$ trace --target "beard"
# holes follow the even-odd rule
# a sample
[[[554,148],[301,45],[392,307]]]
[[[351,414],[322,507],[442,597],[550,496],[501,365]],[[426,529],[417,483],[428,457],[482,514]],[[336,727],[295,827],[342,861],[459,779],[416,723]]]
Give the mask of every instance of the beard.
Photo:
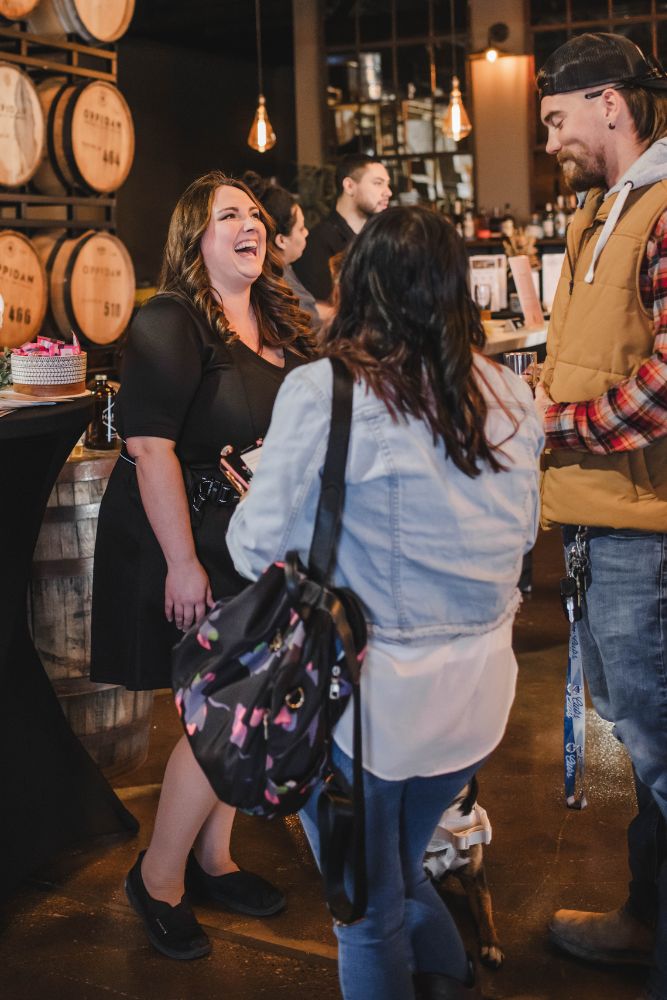
[[[565,181],[574,192],[581,192],[596,187],[607,188],[606,172],[604,160],[601,154],[592,154],[576,156],[570,153],[558,156],[558,162],[561,168]]]
[[[376,214],[388,207],[382,202],[378,203],[377,199],[363,198],[357,201],[357,209],[369,219]]]

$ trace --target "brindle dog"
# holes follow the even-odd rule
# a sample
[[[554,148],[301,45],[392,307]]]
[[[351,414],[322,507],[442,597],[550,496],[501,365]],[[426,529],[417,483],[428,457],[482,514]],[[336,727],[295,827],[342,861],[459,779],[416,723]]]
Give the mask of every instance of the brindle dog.
[[[452,859],[452,850],[429,852],[425,855],[424,866],[437,888],[449,877],[457,878],[465,891],[477,927],[480,946],[480,960],[487,966],[497,969],[503,964],[504,958],[493,919],[492,903],[484,866],[482,843],[475,843],[464,848],[456,847]],[[474,777],[470,784],[466,786],[449,807],[457,806],[461,816],[468,816],[476,806],[478,789],[477,782]]]

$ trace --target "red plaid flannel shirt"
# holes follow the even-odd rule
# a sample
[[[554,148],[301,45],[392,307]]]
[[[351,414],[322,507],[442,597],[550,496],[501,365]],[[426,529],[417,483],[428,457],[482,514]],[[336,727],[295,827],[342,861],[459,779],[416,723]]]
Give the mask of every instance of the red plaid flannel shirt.
[[[647,244],[647,250],[640,273],[640,287],[643,304],[654,314],[654,352],[641,366],[636,374],[621,381],[600,397],[577,403],[552,404],[545,412],[546,448],[565,448],[602,454],[640,449],[659,438],[667,436],[667,210],[660,218]]]

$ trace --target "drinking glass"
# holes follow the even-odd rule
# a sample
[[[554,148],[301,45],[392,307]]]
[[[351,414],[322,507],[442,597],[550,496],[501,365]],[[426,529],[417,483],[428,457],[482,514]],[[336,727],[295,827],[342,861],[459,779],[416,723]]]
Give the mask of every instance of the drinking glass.
[[[490,283],[479,283],[474,286],[474,299],[480,310],[488,310],[491,304],[492,290]]]
[[[503,361],[509,368],[526,381],[533,391],[538,383],[540,374],[541,367],[538,363],[537,358],[537,352],[533,351],[517,351],[503,353]]]

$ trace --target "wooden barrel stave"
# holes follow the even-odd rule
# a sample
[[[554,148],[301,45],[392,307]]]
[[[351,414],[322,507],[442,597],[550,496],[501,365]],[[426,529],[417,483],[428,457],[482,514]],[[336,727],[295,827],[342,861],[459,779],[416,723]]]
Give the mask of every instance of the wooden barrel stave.
[[[94,43],[110,43],[118,40],[127,31],[134,12],[135,0],[42,0],[37,9],[32,12],[28,23],[31,31],[45,36],[62,37],[69,33],[77,34],[87,42]]]
[[[0,346],[16,347],[34,338],[41,328],[47,308],[47,282],[45,269],[36,247],[25,235],[11,230],[0,230],[0,290],[5,304],[3,325],[0,331]]]
[[[0,184],[10,188],[20,186],[28,182],[39,167],[44,151],[44,119],[37,91],[29,76],[13,63],[0,61]]]
[[[94,545],[100,500],[116,458],[108,453],[83,452],[77,459],[70,459],[64,468],[50,497],[35,551],[29,595],[31,625],[34,643],[72,729],[108,777],[137,766],[147,755],[153,692],[131,692],[111,684],[93,684],[88,678],[90,658],[90,618]]]
[[[46,268],[51,312],[60,335],[70,341],[72,329],[86,344],[99,345],[112,343],[124,332],[130,319],[134,303],[135,282],[134,269],[128,252],[120,240],[111,233],[90,231],[70,239],[65,232],[59,236],[53,233],[35,238],[34,243]]]
[[[35,9],[40,0],[0,0],[0,15],[10,20],[22,20]]]
[[[75,84],[62,77],[50,77],[40,83],[37,92],[43,117],[46,122],[47,142],[42,160],[33,177],[33,184],[44,194],[61,195],[66,193],[68,186],[76,187],[89,193],[108,194],[118,190],[127,178],[134,158],[134,127],[130,109],[119,89],[107,82],[95,80]]]

